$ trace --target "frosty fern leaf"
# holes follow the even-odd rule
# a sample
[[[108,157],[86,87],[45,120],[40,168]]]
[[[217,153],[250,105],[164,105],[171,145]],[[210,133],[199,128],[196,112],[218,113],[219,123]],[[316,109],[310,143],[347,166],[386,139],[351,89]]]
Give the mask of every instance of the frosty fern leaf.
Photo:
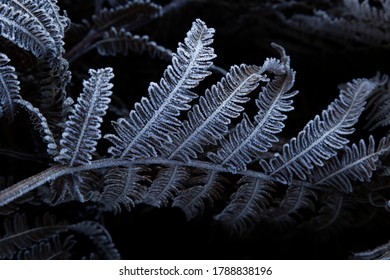
[[[140,53],[140,54],[145,52],[149,54],[152,58],[157,57],[166,60],[170,61],[172,53],[171,51],[163,47],[158,45],[153,41],[150,40],[148,36],[144,35],[144,36],[135,35],[123,28],[117,30],[114,26],[108,31],[104,32],[101,40],[98,41],[93,45],[89,48],[91,49],[96,48],[99,54],[103,56],[114,56],[118,54],[126,55],[131,52]]]
[[[55,159],[56,161],[70,166],[82,164],[88,164],[92,158],[92,154],[96,149],[97,142],[101,137],[100,126],[103,121],[102,117],[105,115],[111,100],[110,97],[112,93],[111,88],[114,86],[109,82],[114,76],[111,68],[104,68],[106,69],[92,70],[89,71],[91,78],[83,83],[84,88],[83,92],[80,96],[65,125],[66,125],[60,141],[61,148],[60,153]]]
[[[336,157],[333,158],[329,161],[321,168],[316,168],[311,176],[312,181],[320,185],[328,185],[336,188],[339,190],[346,192],[352,192],[353,190],[351,181],[369,181],[373,172],[377,168],[378,164],[379,156],[385,153],[388,153],[390,148],[390,142],[388,137],[381,139],[376,150],[375,147],[375,139],[370,135],[368,147],[362,139],[358,144],[354,144],[350,147],[346,146],[340,159]]]
[[[42,28],[38,20],[31,16],[18,10],[13,7],[6,4],[0,3],[0,35],[5,38],[12,41],[21,48],[31,51],[37,58],[52,58],[55,54],[55,44],[54,40],[46,30]]]
[[[187,220],[191,220],[198,216],[202,215],[208,207],[210,208],[213,206],[214,202],[220,200],[222,195],[225,190],[227,184],[228,184],[227,180],[223,178],[223,176],[214,171],[211,171],[206,174],[199,175],[195,176],[193,175],[190,181],[186,184],[187,188],[179,192],[179,193],[174,199],[171,206],[180,208],[186,216]]]
[[[39,27],[47,32],[54,41],[57,49],[58,54],[63,52],[63,44],[64,31],[67,27],[69,23],[67,17],[61,16],[59,13],[59,9],[56,0],[39,0],[35,1],[25,0],[1,0],[0,3],[8,4],[8,5],[13,7],[16,11],[20,10],[23,14],[27,15],[33,19],[35,19]]]
[[[353,128],[364,108],[367,99],[376,86],[372,81],[365,79],[360,79],[348,84],[347,90],[342,90],[339,98],[334,101],[327,109],[323,111],[321,117],[317,115],[314,119],[310,121],[298,135],[290,140],[290,142],[284,145],[282,153],[277,155],[269,161],[262,160],[261,163],[266,172],[274,176],[281,182],[289,184],[292,180],[294,174],[304,181],[312,169],[316,166],[323,166],[325,160],[327,160],[335,156],[338,150],[342,149],[349,141],[344,135],[352,134],[354,130]]]
[[[29,113],[33,126],[40,132],[42,140],[47,143],[47,151],[49,155],[54,156],[58,154],[56,141],[47,121],[38,108],[34,107],[29,101],[23,99],[20,95],[20,83],[16,74],[15,68],[13,66],[7,65],[11,60],[4,54],[0,54],[0,118],[4,115],[12,122],[19,107]]]
[[[147,0],[136,0],[132,1],[129,1],[123,5],[119,5],[109,9],[105,8],[102,9],[98,15],[94,15],[92,19],[94,23],[96,31],[100,31],[105,30],[111,27],[124,26],[129,29],[133,29],[137,27],[141,22],[151,19],[158,16],[161,11],[161,6],[158,5]]]
[[[118,168],[111,169],[106,175],[104,179],[104,189],[99,199],[107,211],[112,211],[117,213],[121,212],[122,207],[129,211],[139,203],[146,197],[147,189],[140,181],[147,179],[137,173],[143,170],[139,167],[133,166]]]
[[[28,100],[41,111],[37,114],[43,113],[52,132],[53,135],[59,135],[57,127],[62,125],[68,100],[65,89],[69,82],[71,74],[68,70],[69,63],[63,56],[65,52],[63,38],[64,40],[65,31],[69,24],[69,18],[65,15],[61,15],[56,0],[39,0],[35,1],[27,0],[0,0],[0,36],[14,45],[31,53],[36,57],[38,65],[38,70],[35,74],[40,87],[38,100],[39,106],[32,100]]]
[[[76,233],[84,235],[93,245],[96,253],[102,256],[102,259],[116,260],[120,259],[120,254],[116,248],[109,233],[103,226],[98,223],[90,221],[84,221],[79,223],[70,225],[68,226],[69,230],[76,232]]]
[[[183,189],[185,184],[188,180],[190,178],[190,174],[187,168],[175,165],[175,166],[170,167],[160,170],[156,177],[149,188],[146,196],[143,201],[145,203],[157,207],[163,207],[167,206],[174,197]]]
[[[248,164],[261,154],[267,152],[274,142],[278,141],[276,134],[280,133],[284,126],[283,121],[288,117],[283,113],[293,110],[291,98],[297,94],[297,91],[289,92],[294,83],[295,73],[290,67],[288,58],[281,47],[274,44],[274,46],[281,53],[282,61],[273,59],[267,59],[259,72],[264,73],[269,72],[277,76],[262,89],[256,102],[259,111],[252,122],[245,113],[241,122],[235,128],[228,138],[223,139],[220,143],[220,147],[216,153],[211,153],[207,156],[215,162],[227,166],[233,171],[242,170],[246,170]]]
[[[62,242],[58,236],[55,236],[47,240],[42,241],[25,250],[21,251],[17,254],[17,259],[20,260],[65,260],[70,258],[71,254],[70,250],[75,246],[77,242],[71,237],[73,236],[69,236]]]
[[[10,59],[4,54],[0,53],[0,117],[3,115],[7,116],[10,121],[12,121],[16,112],[15,111],[15,106],[14,102],[20,98],[19,92],[20,90],[20,83],[17,77],[15,72],[15,68],[9,65]]]
[[[93,251],[95,254],[103,259],[119,259],[120,256],[112,241],[111,236],[103,226],[93,221],[87,221],[71,224],[61,221],[57,221],[54,215],[46,213],[41,217],[35,217],[34,221],[28,221],[26,214],[15,214],[12,219],[7,219],[4,224],[5,235],[0,236],[0,259],[30,258],[39,256],[43,258],[54,258],[61,256],[61,248],[56,248],[61,244],[53,244],[53,241],[60,239],[64,236],[67,236],[62,245],[68,244],[63,249],[70,250],[73,246],[77,239],[83,236],[82,242],[87,242],[91,243]],[[78,238],[75,238],[73,234],[77,234]],[[65,251],[66,256],[71,253]],[[70,239],[74,240],[69,243]]]
[[[206,90],[205,95],[200,97],[199,104],[194,105],[188,113],[188,121],[183,122],[178,130],[177,134],[174,134],[172,143],[167,143],[164,148],[168,157],[184,161],[188,161],[196,158],[198,153],[202,153],[204,145],[214,144],[226,134],[228,130],[228,126],[233,118],[237,118],[244,109],[243,104],[249,101],[248,95],[253,91],[264,78],[259,71],[259,67],[253,66],[242,65],[240,66],[233,66],[227,75],[218,83],[209,90]]]
[[[0,0],[0,36],[9,40],[19,47],[32,52],[37,58],[47,60],[55,71],[66,71],[67,67],[67,62],[61,57],[65,51],[63,47],[64,44],[63,39],[65,30],[69,24],[69,19],[65,16],[60,15],[56,0],[40,0],[36,1],[24,0]]]
[[[274,190],[271,182],[267,182],[263,180],[243,177],[239,189],[232,196],[229,205],[219,214],[214,218],[228,225],[230,229],[239,233],[243,234],[249,230],[247,229],[259,222],[263,212],[267,209],[272,198],[272,193]]]
[[[57,156],[59,152],[57,143],[53,134],[46,119],[43,115],[38,108],[34,107],[31,103],[21,98],[15,101],[15,105],[17,105],[21,108],[25,110],[30,115],[30,119],[36,130],[38,130],[41,136],[42,140],[46,143],[47,147],[47,153],[51,156]]]
[[[48,143],[48,153],[57,164],[0,192],[0,206],[50,181],[58,204],[73,201],[96,203],[100,210],[118,213],[124,208],[129,211],[140,203],[160,207],[173,206],[181,209],[188,220],[198,217],[217,204],[221,212],[215,214],[215,219],[227,225],[235,232],[244,234],[263,219],[273,219],[284,225],[291,224],[300,219],[300,209],[312,209],[317,197],[317,191],[329,192],[335,188],[342,192],[353,191],[351,180],[368,181],[380,162],[380,157],[386,154],[389,146],[387,138],[380,141],[376,150],[372,137],[367,147],[363,140],[350,148],[346,146],[357,122],[374,90],[380,83],[377,79],[357,79],[343,87],[339,97],[325,110],[308,123],[297,136],[287,141],[280,153],[274,152],[289,111],[293,110],[293,97],[298,93],[293,88],[296,72],[290,67],[290,59],[281,46],[273,44],[281,58],[267,58],[262,65],[234,65],[224,77],[201,94],[197,86],[209,75],[215,55],[212,46],[214,30],[198,19],[193,23],[184,40],[178,47],[159,82],[150,84],[147,96],[142,97],[126,117],[112,122],[113,133],[104,136],[109,142],[108,153],[99,157],[95,150],[102,135],[101,126],[110,102],[113,73],[111,67],[90,71],[90,78],[83,83],[84,89],[66,120],[60,140],[51,132],[44,115],[36,108],[23,101],[11,102],[30,112],[40,129],[43,140]],[[96,245],[105,248],[101,254],[113,257],[117,255],[103,229],[88,225],[97,230],[96,238],[103,239]],[[101,15],[102,22],[95,16],[95,29],[109,19],[125,7],[117,6],[111,10],[105,10]],[[253,115],[246,110],[254,95],[257,110]],[[108,49],[113,54],[127,51],[112,43]],[[119,29],[120,36],[131,37],[124,29]],[[149,1],[133,1],[139,4],[148,5]],[[3,112],[9,109],[2,104]]]
[[[11,258],[17,249],[22,250],[26,249],[34,245],[36,242],[46,240],[68,230],[65,224],[55,222],[54,216],[46,215],[41,219],[36,220],[34,227],[30,227],[27,222],[25,215],[16,214],[12,220],[8,219],[5,224],[5,234],[0,237],[0,259],[7,259]]]
[[[211,65],[211,61],[215,56],[212,48],[208,46],[212,43],[212,37],[214,33],[214,29],[208,28],[201,20],[194,22],[192,29],[187,34],[184,44],[180,44],[177,50],[177,54],[173,54],[172,63],[165,71],[162,78],[159,83],[151,83],[149,87],[149,98],[145,97],[141,99],[141,102],[135,104],[135,109],[130,112],[129,119],[120,119],[113,124],[118,135],[108,135],[105,137],[114,144],[109,151],[113,155],[120,158],[129,157],[139,157],[156,155],[158,147],[162,146],[163,142],[172,142],[170,135],[176,131],[176,127],[182,125],[177,117],[181,111],[190,109],[189,103],[198,96],[189,90],[195,87],[206,77],[211,73],[207,70]]]
[[[267,212],[263,214],[263,219],[275,224],[282,229],[286,228],[292,225],[297,224],[303,220],[304,220],[303,213],[309,211],[313,212],[315,209],[316,203],[318,199],[316,192],[304,186],[290,186],[286,191],[284,195],[282,200],[275,206],[271,207]]]

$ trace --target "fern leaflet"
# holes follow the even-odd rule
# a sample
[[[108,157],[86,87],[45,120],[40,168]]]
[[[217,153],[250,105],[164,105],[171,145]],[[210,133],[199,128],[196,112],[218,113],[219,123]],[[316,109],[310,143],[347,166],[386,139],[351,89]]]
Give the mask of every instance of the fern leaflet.
[[[199,176],[193,177],[188,184],[190,187],[182,191],[175,197],[171,206],[180,208],[186,216],[187,220],[190,220],[198,216],[202,215],[206,208],[206,206],[212,207],[214,202],[215,201],[220,199],[223,192],[227,183],[225,179],[219,174],[215,171],[210,171],[206,176],[203,174]]]
[[[183,188],[184,183],[189,180],[190,174],[187,168],[176,165],[175,166],[161,169],[157,175],[156,179],[154,179],[152,184],[149,188],[146,196],[143,202],[150,205],[157,207],[165,207]]]
[[[353,255],[355,259],[366,260],[390,260],[390,241],[386,243],[381,245],[373,249],[361,252],[355,253]]]
[[[0,3],[0,36],[1,36],[11,41],[16,45],[23,49],[31,51],[37,58],[48,59],[55,57],[56,44],[51,36],[41,25],[38,19],[13,7],[6,4]]]
[[[245,113],[243,119],[228,136],[228,139],[222,139],[219,149],[216,153],[209,153],[208,157],[215,162],[228,167],[234,172],[238,170],[246,170],[247,164],[259,157],[261,153],[265,153],[279,139],[274,135],[280,132],[284,126],[283,122],[287,117],[282,113],[293,110],[291,98],[297,94],[297,91],[289,92],[294,83],[295,73],[290,67],[288,62],[289,58],[285,55],[284,51],[281,47],[274,45],[281,53],[283,62],[272,59],[267,59],[260,72],[270,72],[276,75],[275,79],[267,84],[263,89],[256,101],[259,111],[253,123]]]
[[[15,106],[14,102],[22,97],[19,96],[20,89],[19,81],[15,72],[15,68],[6,64],[10,63],[10,59],[4,54],[0,53],[0,117],[4,115],[8,117],[11,122],[15,114]]]
[[[38,130],[43,140],[47,145],[47,153],[53,157],[57,156],[59,152],[57,143],[53,134],[46,119],[39,110],[39,109],[35,107],[29,102],[23,99],[17,99],[15,103],[29,113],[31,119],[35,129]]]
[[[104,189],[98,201],[104,204],[105,210],[112,211],[115,213],[121,212],[121,207],[122,205],[129,211],[137,204],[143,201],[147,193],[147,189],[140,181],[147,179],[143,176],[138,174],[142,171],[141,167],[130,166],[125,168],[115,168],[110,170],[104,179]]]
[[[203,153],[203,146],[210,144],[214,144],[227,133],[231,120],[229,119],[238,117],[244,108],[241,104],[246,103],[249,99],[248,95],[253,91],[264,78],[259,72],[260,68],[255,66],[240,65],[242,66],[233,66],[227,75],[218,83],[209,90],[206,91],[204,96],[200,97],[199,105],[195,104],[188,113],[188,118],[178,130],[177,134],[173,135],[173,139],[172,143],[166,144],[164,148],[169,158],[179,159],[183,161],[188,161],[197,157],[197,153]]]
[[[150,41],[148,36],[145,35],[141,37],[139,35],[135,35],[128,31],[122,28],[118,31],[114,26],[108,31],[104,32],[102,38],[89,48],[92,49],[97,48],[98,53],[103,56],[113,56],[119,54],[127,55],[131,51],[140,54],[146,52],[153,58],[157,57],[167,61],[171,61],[172,52],[164,47],[157,45],[154,41]]]
[[[120,254],[116,248],[108,231],[101,225],[95,222],[91,221],[84,221],[79,223],[70,225],[68,226],[69,230],[86,236],[94,246],[94,249],[99,257],[100,255],[102,259],[111,260],[116,260],[120,259]]]
[[[376,86],[373,81],[365,79],[357,79],[347,85],[347,90],[342,90],[340,96],[327,109],[322,112],[322,118],[318,115],[306,125],[296,138],[292,138],[289,143],[284,145],[282,154],[277,154],[268,162],[262,159],[260,162],[265,171],[273,176],[283,183],[287,184],[291,183],[294,174],[304,181],[314,166],[322,166],[325,161],[336,155],[336,151],[344,147],[349,141],[343,136],[352,134],[354,130],[353,127],[364,108],[367,98]]]
[[[304,186],[290,186],[285,193],[283,198],[277,205],[273,207],[266,213],[263,218],[275,224],[280,228],[283,229],[289,226],[297,224],[306,218],[301,214],[308,211],[314,212],[315,210],[316,203],[318,199],[316,192]]]
[[[214,218],[230,226],[231,230],[240,234],[246,232],[250,227],[259,222],[262,214],[269,206],[272,196],[271,194],[274,190],[272,183],[260,179],[244,177],[240,181],[241,185],[237,191],[231,196],[231,200],[227,207],[219,214]]]
[[[95,25],[95,29],[99,32],[113,27],[125,27],[128,29],[133,29],[137,27],[137,25],[144,21],[151,19],[160,15],[161,11],[161,6],[153,3],[148,0],[133,0],[135,1],[130,1],[123,5],[116,6],[110,9],[103,8],[98,15],[94,15],[92,19]]]
[[[60,141],[61,148],[60,153],[55,159],[56,161],[70,166],[82,164],[88,164],[92,158],[92,154],[96,149],[97,142],[101,137],[100,126],[103,120],[102,118],[106,113],[112,92],[111,89],[113,85],[109,82],[114,76],[111,68],[104,68],[106,69],[92,70],[89,71],[91,78],[83,83],[84,89],[70,115]]]
[[[53,216],[45,215],[42,220],[37,219],[34,227],[30,228],[27,223],[25,215],[16,214],[12,221],[8,220],[4,223],[5,227],[5,235],[1,237],[0,242],[0,259],[7,258],[7,259],[11,258],[19,250],[23,250],[32,247],[34,244],[42,241],[57,235],[62,232],[66,232],[68,230],[66,225],[60,224],[55,221]]]
[[[16,10],[18,10],[32,18],[35,18],[40,27],[48,32],[55,42],[58,52],[57,54],[63,53],[63,44],[64,31],[68,24],[68,18],[63,16],[59,16],[59,9],[57,5],[55,0],[39,0],[35,1],[27,0],[1,0],[0,3],[8,4],[8,5],[13,7]]]
[[[368,147],[362,139],[358,145],[354,144],[350,147],[346,146],[343,152],[343,154],[340,161],[337,156],[333,158],[323,166],[320,168],[314,168],[311,180],[316,184],[321,185],[328,185],[334,187],[339,190],[345,192],[353,192],[351,180],[369,181],[372,175],[372,173],[376,168],[378,164],[379,156],[389,151],[390,147],[390,138],[382,138],[376,150],[374,138],[370,135]]]
[[[305,224],[302,226],[312,229],[310,230],[322,231],[326,230],[331,231],[335,229],[335,228],[344,227],[349,224],[352,225],[354,222],[350,215],[348,215],[348,208],[351,208],[350,202],[346,196],[342,194],[338,193],[332,193],[327,196],[323,199],[322,204],[316,216]],[[351,210],[356,212],[356,209]]]
[[[382,79],[386,80],[375,92],[372,98],[368,101],[368,106],[370,110],[366,117],[367,122],[364,128],[368,128],[369,130],[373,130],[379,127],[384,127],[390,125],[390,91],[389,93],[390,85],[389,76],[385,76]]]
[[[54,236],[54,237],[36,244],[27,250],[21,251],[17,254],[17,259],[22,260],[63,260],[70,259],[71,255],[70,249],[71,250],[77,242],[70,235],[62,241],[58,236]]]
[[[177,54],[173,54],[172,63],[164,73],[160,83],[151,83],[149,87],[149,98],[143,97],[140,103],[135,103],[135,109],[130,112],[129,120],[122,118],[113,123],[117,135],[111,134],[104,136],[114,144],[108,151],[116,157],[138,157],[156,155],[156,147],[162,146],[162,141],[172,141],[171,134],[177,130],[174,128],[181,124],[177,117],[182,110],[188,110],[190,107],[189,102],[198,96],[190,91],[190,89],[196,87],[200,81],[211,73],[207,70],[211,65],[211,61],[215,56],[212,48],[208,47],[212,42],[212,37],[214,33],[214,29],[209,29],[202,20],[197,20],[187,34],[184,44],[179,44]]]

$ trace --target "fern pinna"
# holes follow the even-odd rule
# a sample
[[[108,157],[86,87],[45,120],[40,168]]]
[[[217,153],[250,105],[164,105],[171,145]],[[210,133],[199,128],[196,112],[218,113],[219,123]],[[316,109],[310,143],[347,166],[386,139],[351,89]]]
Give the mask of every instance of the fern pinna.
[[[55,206],[73,202],[91,203],[101,211],[120,212],[124,209],[130,211],[139,204],[161,207],[173,206],[182,210],[188,221],[211,212],[214,218],[234,233],[246,234],[263,220],[284,227],[305,219],[302,209],[319,213],[339,212],[333,202],[340,201],[340,208],[351,194],[366,198],[368,183],[376,170],[387,170],[380,161],[389,151],[390,141],[387,135],[376,144],[373,135],[350,146],[349,141],[366,106],[379,122],[385,124],[386,114],[375,114],[381,95],[387,85],[387,76],[368,79],[356,79],[342,86],[338,97],[319,115],[310,120],[296,136],[286,141],[280,138],[288,113],[293,110],[293,99],[298,93],[294,86],[296,72],[291,68],[289,56],[279,44],[271,44],[281,57],[265,59],[262,65],[235,65],[214,85],[200,93],[198,85],[212,73],[215,54],[212,45],[215,30],[199,19],[194,21],[184,40],[174,53],[151,42],[145,37],[133,36],[128,29],[159,14],[160,7],[147,1],[134,1],[108,9],[93,17],[91,31],[81,43],[85,50],[97,49],[101,55],[125,54],[130,50],[137,52],[145,51],[171,61],[159,81],[150,83],[147,96],[142,97],[133,107],[128,116],[112,121],[111,133],[102,132],[102,125],[114,91],[112,82],[115,71],[110,67],[89,71],[89,78],[84,81],[82,92],[73,105],[65,90],[70,76],[67,59],[74,60],[83,53],[64,54],[62,38],[69,21],[60,14],[55,1],[46,1],[51,5],[45,6],[41,0],[34,4],[27,1],[0,1],[0,35],[7,40],[15,40],[17,46],[30,52],[50,69],[46,74],[55,76],[51,88],[42,85],[43,96],[52,103],[50,108],[22,95],[17,74],[11,60],[4,54],[0,54],[0,115],[12,121],[19,110],[26,110],[46,146],[46,152],[51,161],[49,169],[3,189],[0,193],[0,206],[7,208],[21,197],[42,186],[50,186],[51,195],[42,191],[47,203]],[[8,226],[0,244],[6,248],[4,257],[15,257],[15,250],[20,258],[44,255],[51,251],[62,251],[63,255],[74,246],[73,236],[69,232],[102,235],[100,242],[91,238],[103,256],[114,258],[118,256],[105,229],[90,222],[47,227],[51,234],[29,240],[29,244],[16,240],[5,240],[19,229]],[[98,143],[103,137],[109,145],[107,153],[97,152]],[[60,102],[60,123],[54,123],[52,108]],[[40,19],[42,11],[49,11],[54,15],[50,21]],[[26,231],[25,222],[16,214],[14,224],[22,225],[21,232]],[[255,103],[257,112],[253,115],[249,109],[251,101]]]

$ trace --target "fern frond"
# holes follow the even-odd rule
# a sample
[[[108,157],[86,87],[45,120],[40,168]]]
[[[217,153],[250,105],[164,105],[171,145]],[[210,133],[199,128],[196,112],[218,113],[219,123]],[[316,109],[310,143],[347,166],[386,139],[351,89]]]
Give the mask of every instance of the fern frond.
[[[70,26],[70,20],[66,15],[60,15],[60,9],[57,4],[57,0],[40,0],[36,1],[22,0],[24,2],[26,2],[26,6],[32,6],[27,8],[34,13],[38,20],[43,23],[44,27],[52,37],[56,45],[56,53],[54,57],[49,60],[50,65],[55,73],[59,78],[61,86],[59,86],[62,91],[64,91],[66,86],[68,83],[71,75],[68,70],[69,64],[67,60],[63,58],[65,52],[64,45],[64,38],[66,29]],[[12,0],[15,1],[19,1],[21,0]],[[32,2],[33,4],[29,3]]]
[[[39,88],[39,95],[33,97],[33,101],[48,121],[49,126],[57,140],[60,138],[64,128],[67,116],[68,116],[71,110],[71,106],[74,102],[72,98],[68,97],[66,88],[71,79],[70,71],[67,70],[68,64],[67,62],[57,69],[53,69],[53,65],[49,62],[40,60],[38,63],[38,72],[34,74],[34,78],[37,80]],[[61,61],[65,61],[63,58],[59,57],[59,62],[61,65]]]
[[[120,254],[116,248],[109,233],[106,228],[98,223],[91,221],[84,221],[79,223],[70,225],[68,226],[69,230],[85,236],[94,246],[93,251],[104,260],[120,260]]]
[[[353,217],[351,216],[349,211],[356,211],[355,209],[351,210],[347,208],[351,208],[350,201],[342,194],[337,193],[333,193],[328,195],[322,203],[321,207],[318,212],[311,220],[307,222],[306,227],[313,231],[334,230],[336,228],[345,227],[349,225],[353,225]]]
[[[62,241],[57,235],[47,240],[43,241],[24,251],[20,251],[17,256],[17,259],[22,260],[65,260],[70,259],[71,255],[70,251],[74,246],[77,242],[73,238],[73,236],[69,236]]]
[[[150,57],[154,58],[156,57],[165,60],[170,61],[172,56],[172,52],[164,47],[157,45],[157,43],[149,40],[149,37],[145,35],[141,37],[138,35],[134,35],[130,32],[123,28],[119,29],[119,32],[114,26],[108,31],[104,32],[102,38],[90,47],[91,49],[96,47],[99,54],[103,56],[114,56],[118,54],[127,55],[130,51],[136,53],[141,54],[146,52]]]
[[[308,211],[314,212],[315,208],[315,204],[318,198],[316,193],[304,186],[290,186],[286,191],[282,200],[278,205],[273,207],[264,216],[265,219],[276,225],[280,228],[283,229],[289,226],[294,225],[300,222],[306,218],[302,216],[302,212]]]
[[[374,96],[369,100],[368,104],[369,112],[366,117],[367,122],[365,127],[372,131],[373,130],[380,127],[384,127],[390,125],[390,83],[387,76],[385,76],[386,82],[376,90]]]
[[[258,86],[259,82],[265,79],[259,72],[260,68],[256,66],[248,66],[243,64],[239,66],[233,66],[225,77],[215,85],[210,90],[206,90],[205,95],[200,97],[199,104],[194,105],[188,113],[188,121],[183,122],[182,126],[178,128],[178,132],[173,137],[172,143],[164,144],[164,151],[169,158],[178,159],[184,161],[189,161],[196,158],[198,153],[202,153],[205,145],[210,144],[214,144],[228,132],[228,126],[231,122],[231,118],[237,118],[244,109],[241,104],[246,103],[249,99],[248,95]]]
[[[273,59],[267,59],[262,68],[262,72],[270,72],[277,76],[262,89],[256,102],[259,111],[252,122],[246,114],[243,119],[227,137],[222,140],[216,153],[211,153],[207,156],[215,162],[228,167],[234,172],[238,170],[246,170],[248,163],[252,162],[269,149],[278,139],[275,135],[281,132],[284,126],[283,121],[288,117],[283,113],[293,110],[291,98],[297,94],[297,91],[289,92],[294,83],[295,77],[295,72],[290,68],[289,64]],[[285,54],[283,49],[279,49],[282,55],[282,61],[289,61]]]
[[[159,208],[167,206],[172,199],[184,188],[184,184],[189,180],[190,174],[188,168],[175,165],[176,166],[161,169],[158,173],[152,184],[149,188],[146,197],[142,202]]]
[[[207,206],[212,207],[215,201],[219,200],[227,184],[226,180],[219,174],[215,171],[211,171],[206,176],[205,174],[195,177],[191,178],[190,182],[188,183],[189,187],[182,191],[173,199],[172,207],[177,207],[181,209],[184,213],[188,221],[198,216],[201,216],[205,210]]]
[[[143,22],[154,18],[160,15],[161,11],[161,6],[147,0],[133,0],[135,1],[130,1],[123,5],[116,6],[113,8],[107,9],[105,8],[100,11],[99,14],[93,16],[92,19],[95,25],[94,29],[100,32],[108,29],[112,27],[126,27],[128,30],[133,29]]]
[[[353,255],[354,259],[365,260],[390,260],[390,242],[388,242],[384,244],[377,247],[373,249],[356,253],[353,253]]]
[[[114,212],[115,213],[120,213],[122,204],[129,212],[133,208],[145,198],[147,193],[147,188],[139,181],[145,180],[145,177],[138,174],[144,169],[140,167],[131,166],[124,168],[115,168],[110,170],[104,179],[104,189],[98,200],[100,202],[104,205],[105,210]]]
[[[15,109],[14,102],[21,98],[19,94],[20,90],[20,83],[17,76],[15,72],[15,68],[9,65],[10,59],[4,54],[0,53],[0,117],[3,115],[7,116],[10,121],[12,121],[15,114]]]
[[[4,222],[5,234],[0,239],[0,260],[5,258],[9,259],[13,257],[18,251],[27,249],[38,243],[58,235],[59,234],[67,231],[67,226],[56,222],[53,216],[46,214],[42,220],[37,219],[33,228],[27,225],[26,215],[15,214],[12,221],[8,219]]]
[[[223,211],[215,217],[215,219],[229,226],[232,231],[239,234],[243,234],[260,221],[263,214],[269,206],[272,199],[271,193],[275,191],[271,182],[267,182],[261,179],[247,177],[243,177],[240,181],[242,184],[237,191],[232,195],[229,203]]]
[[[159,84],[155,83],[151,83],[149,87],[149,98],[143,97],[140,103],[135,103],[135,109],[130,112],[129,120],[122,118],[112,124],[117,134],[116,136],[111,134],[104,136],[115,145],[109,148],[109,152],[116,157],[129,157],[133,158],[153,155],[157,155],[156,147],[162,146],[162,141],[171,141],[171,135],[181,123],[177,117],[181,111],[190,109],[189,102],[198,96],[190,91],[190,89],[196,87],[205,77],[211,73],[207,70],[212,64],[211,60],[215,57],[213,49],[209,46],[213,40],[214,29],[208,28],[203,21],[198,20],[193,23],[192,29],[187,33],[184,44],[180,43],[177,50],[177,54],[173,54],[172,63],[165,71]]]
[[[30,51],[36,56],[41,59],[48,62],[54,74],[61,84],[60,87],[63,92],[68,82],[68,76],[70,76],[68,61],[63,58],[65,52],[63,39],[65,30],[69,24],[69,20],[67,16],[60,15],[56,0],[39,0],[35,1],[27,0],[0,0],[0,7],[3,5],[7,6],[9,10],[8,12],[0,10],[0,18],[4,15],[3,22],[0,26],[4,31],[0,31],[0,35],[6,38],[20,47]]]
[[[376,19],[380,18],[384,20],[390,20],[390,2],[387,0],[379,0],[377,6],[372,5],[371,1],[366,0],[362,1],[358,0],[345,0],[343,1],[345,8],[345,13],[352,16],[357,19],[368,22],[372,21]]]
[[[381,155],[390,151],[390,138],[382,138],[376,150],[374,137],[370,136],[368,146],[365,143],[362,139],[358,145],[354,144],[350,147],[346,146],[340,160],[337,156],[333,158],[323,166],[320,168],[315,168],[312,173],[311,180],[314,184],[331,186],[343,192],[352,192],[353,189],[351,181],[370,181],[373,171],[377,169],[380,154]]]
[[[0,3],[6,4],[13,7],[15,10],[19,10],[20,12],[29,16],[32,18],[36,18],[37,22],[41,28],[47,31],[54,40],[57,47],[58,55],[64,53],[63,47],[63,43],[64,31],[67,27],[69,23],[69,19],[67,17],[59,15],[59,8],[56,0],[38,0],[34,1],[28,0],[0,0]]]
[[[92,158],[92,154],[96,149],[97,142],[101,137],[100,126],[102,122],[102,118],[106,113],[112,92],[111,89],[113,85],[109,82],[114,76],[111,68],[107,68],[96,70],[89,70],[90,78],[88,81],[84,81],[83,85],[84,87],[83,92],[77,100],[77,102],[68,120],[60,142],[61,148],[60,153],[55,159],[56,161],[70,166],[82,164],[88,164]]]
[[[94,192],[97,188],[95,187],[98,186],[100,177],[94,172],[92,171],[84,171],[86,172],[81,172],[72,176],[73,180],[72,185],[72,196],[76,198],[81,202],[89,201],[93,196]]]
[[[357,79],[347,85],[346,89],[341,91],[339,98],[329,105],[327,109],[323,111],[321,117],[318,115],[306,125],[302,131],[288,143],[283,146],[283,152],[274,156],[269,162],[261,159],[260,163],[266,172],[281,182],[286,184],[290,184],[294,175],[303,180],[305,180],[307,176],[314,167],[324,165],[324,161],[329,159],[336,155],[337,150],[341,149],[349,142],[345,136],[353,133],[355,125],[366,104],[366,98],[369,96],[376,85],[373,81],[365,79]]]
[[[70,20],[65,13],[62,15],[59,14],[60,9],[58,5],[58,0],[42,0],[36,2],[37,6],[45,11],[47,15],[48,16],[52,18],[54,23],[60,31],[59,33],[62,38],[69,27],[71,22]]]
[[[26,13],[24,13],[7,4],[0,3],[0,36],[2,36],[21,48],[32,52],[37,57],[43,59],[50,59],[56,56],[56,43],[49,33],[43,28],[37,18],[33,17]]]
[[[42,114],[38,108],[34,107],[31,103],[27,101],[22,99],[18,99],[15,103],[29,113],[30,117],[35,129],[39,132],[41,137],[47,146],[47,152],[50,156],[54,157],[58,155],[59,151],[58,146],[52,132],[46,119]]]
[[[286,24],[291,28],[297,29],[307,34],[315,34],[332,41],[337,44],[342,44],[353,48],[362,44],[370,46],[384,46],[388,48],[390,44],[390,35],[387,31],[390,25],[390,6],[387,0],[383,1],[382,0],[373,2],[368,0],[347,0],[341,1],[339,6],[337,3],[331,4],[337,7],[336,9],[322,10],[315,9],[312,15],[302,14],[294,14],[290,19],[284,19]]]

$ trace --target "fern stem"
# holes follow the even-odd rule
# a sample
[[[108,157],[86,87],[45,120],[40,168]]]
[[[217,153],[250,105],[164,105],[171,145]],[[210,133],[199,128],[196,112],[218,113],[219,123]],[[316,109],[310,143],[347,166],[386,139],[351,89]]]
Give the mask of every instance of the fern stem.
[[[56,166],[51,167],[42,172],[30,177],[15,184],[5,189],[0,192],[0,207],[5,205],[11,202],[29,192],[41,186],[48,181],[53,180],[68,173],[68,168],[65,166],[56,165]]]
[[[119,159],[114,159],[110,158],[91,161],[90,164],[74,166],[60,165],[53,166],[39,173],[21,181],[1,191],[0,192],[0,207],[10,203],[25,194],[41,186],[46,183],[68,174],[72,174],[84,171],[91,170],[134,165],[153,165],[176,166],[182,166],[206,170],[211,170],[218,173],[232,173],[229,169],[221,166],[221,165],[198,160],[187,162],[183,162],[178,160],[174,160],[163,158],[153,157],[151,158],[139,158],[131,160]],[[240,171],[234,174],[265,180],[278,182],[277,180],[271,176],[258,171],[250,170],[246,170],[244,171]],[[292,185],[301,185],[310,188],[316,188],[316,186],[312,184],[303,181],[293,180]]]

